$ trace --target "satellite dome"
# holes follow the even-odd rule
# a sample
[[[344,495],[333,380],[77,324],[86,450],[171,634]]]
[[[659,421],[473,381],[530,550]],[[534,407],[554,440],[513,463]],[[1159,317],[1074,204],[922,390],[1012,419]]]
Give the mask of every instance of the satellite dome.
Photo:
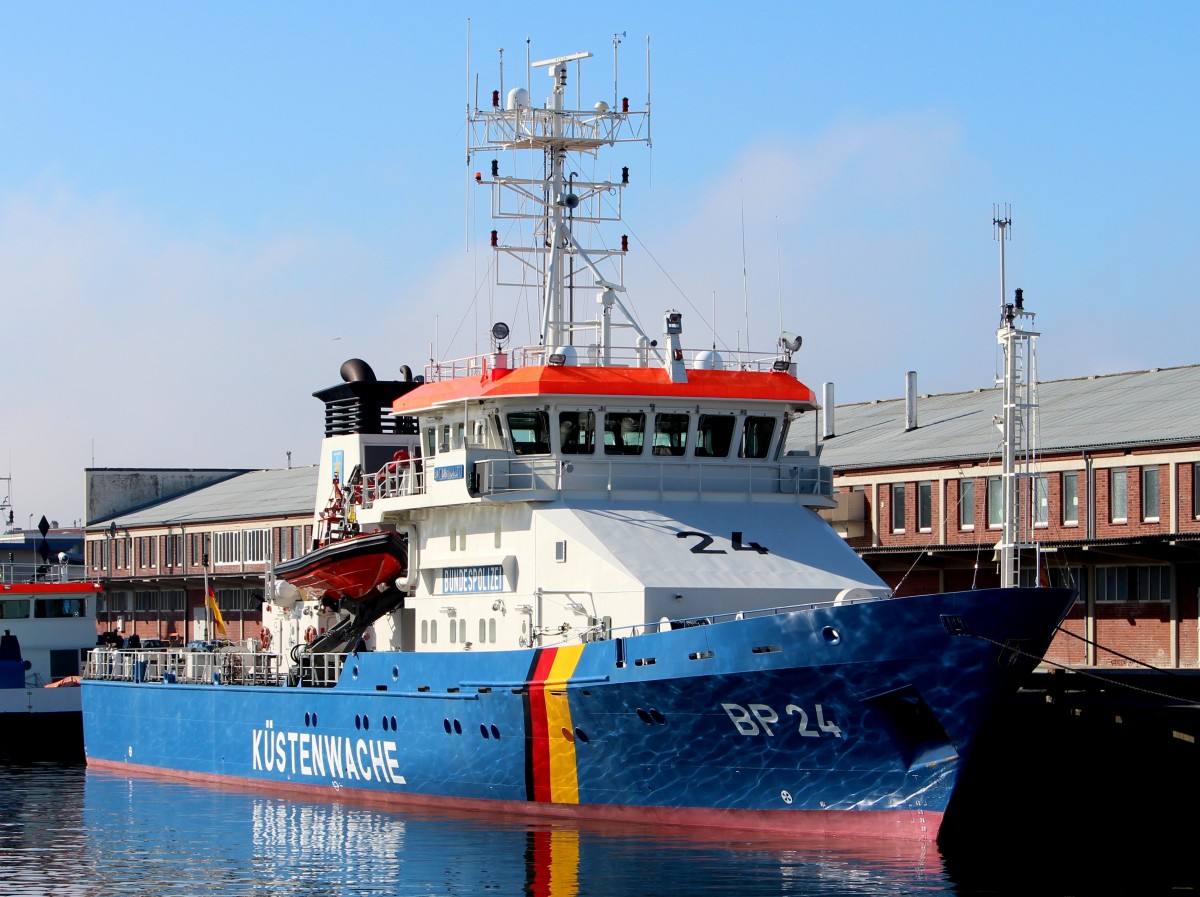
[[[525,108],[529,107],[529,95],[526,89],[519,87],[514,87],[508,92],[506,109],[510,111],[520,108]]]

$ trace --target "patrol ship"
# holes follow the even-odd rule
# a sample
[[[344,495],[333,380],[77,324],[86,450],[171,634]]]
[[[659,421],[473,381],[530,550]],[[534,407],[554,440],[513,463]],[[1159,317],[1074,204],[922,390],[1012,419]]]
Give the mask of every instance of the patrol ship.
[[[492,326],[488,352],[381,381],[360,358],[342,365],[341,383],[315,393],[326,409],[312,553],[269,574],[262,649],[173,658],[168,651],[137,656],[122,669],[90,669],[83,686],[87,763],[93,767],[411,806],[758,831],[933,840],[980,728],[1041,658],[1073,598],[1071,590],[1010,587],[898,598],[817,513],[833,505],[831,471],[820,464],[815,392],[795,376],[800,337],[784,332],[765,354],[691,347],[678,309],[663,309],[660,332],[646,332],[632,313],[621,278],[627,242],[585,236],[616,220],[629,175],[590,181],[577,176],[601,150],[649,140],[649,111],[615,95],[583,110],[568,106],[568,79],[590,52],[532,61],[531,70],[550,75],[549,100],[534,106],[526,88],[498,89],[468,113],[471,159],[486,158],[475,177],[501,227],[490,234],[501,283],[538,283],[541,317],[536,345],[514,348],[506,324]],[[535,153],[539,177],[523,176],[511,158]],[[518,223],[530,224],[525,245],[505,242]]]

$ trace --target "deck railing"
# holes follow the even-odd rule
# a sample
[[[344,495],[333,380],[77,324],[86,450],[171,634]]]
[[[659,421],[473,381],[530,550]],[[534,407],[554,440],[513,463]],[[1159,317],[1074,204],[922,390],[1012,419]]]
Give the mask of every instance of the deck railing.
[[[476,465],[479,494],[494,494],[569,490],[589,492],[608,492],[624,490],[664,493],[694,492],[698,495],[740,493],[749,495],[786,494],[801,496],[832,496],[832,471],[814,463],[802,464],[711,463],[676,461],[613,461],[594,459],[502,459],[480,460]]]
[[[570,490],[585,492],[642,491],[661,493],[729,494],[740,493],[750,495],[781,494],[830,497],[833,493],[832,470],[804,457],[795,463],[716,463],[680,460],[560,458],[494,458],[477,461],[471,466],[478,495],[499,495],[523,492],[543,493]],[[400,462],[400,468],[367,475],[363,483],[363,503],[367,508],[382,499],[419,495],[425,492],[424,472],[411,462]]]
[[[83,582],[88,580],[85,565],[53,561],[42,563],[26,563],[10,562],[0,563],[0,582],[7,585],[49,582],[50,583]]]
[[[93,680],[230,685],[282,686],[286,684],[323,687],[333,686],[339,677],[347,654],[301,654],[298,665],[278,654],[224,649],[213,652],[186,650],[118,650],[99,648],[89,652],[84,667],[83,678]]]

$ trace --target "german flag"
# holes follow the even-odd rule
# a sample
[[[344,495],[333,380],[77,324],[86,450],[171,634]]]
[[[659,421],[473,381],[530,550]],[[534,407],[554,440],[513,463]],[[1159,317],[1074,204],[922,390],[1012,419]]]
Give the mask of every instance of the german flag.
[[[211,618],[214,622],[221,637],[226,637],[226,628],[224,620],[218,605],[214,588],[210,584],[206,602]]]

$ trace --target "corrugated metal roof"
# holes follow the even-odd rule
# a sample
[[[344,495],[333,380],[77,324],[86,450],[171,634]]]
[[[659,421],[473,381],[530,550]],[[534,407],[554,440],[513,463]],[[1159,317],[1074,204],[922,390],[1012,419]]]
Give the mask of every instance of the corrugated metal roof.
[[[263,519],[313,513],[316,496],[318,467],[313,466],[250,471],[181,496],[124,514],[114,517],[119,526],[150,526],[207,522],[240,519]],[[94,525],[88,529],[103,529],[110,521]]]
[[[1040,454],[1103,448],[1130,448],[1148,445],[1200,441],[1200,365],[1193,365],[1042,382],[1038,384],[1038,449]],[[905,398],[836,406],[834,410],[835,437],[822,440],[822,461],[838,470],[883,466],[925,464],[962,459],[977,460],[1000,459],[1000,432],[995,422],[1001,413],[1001,389],[995,387],[967,392],[920,396],[917,400],[917,429],[906,432]],[[824,433],[823,420],[819,422],[818,434]]]

